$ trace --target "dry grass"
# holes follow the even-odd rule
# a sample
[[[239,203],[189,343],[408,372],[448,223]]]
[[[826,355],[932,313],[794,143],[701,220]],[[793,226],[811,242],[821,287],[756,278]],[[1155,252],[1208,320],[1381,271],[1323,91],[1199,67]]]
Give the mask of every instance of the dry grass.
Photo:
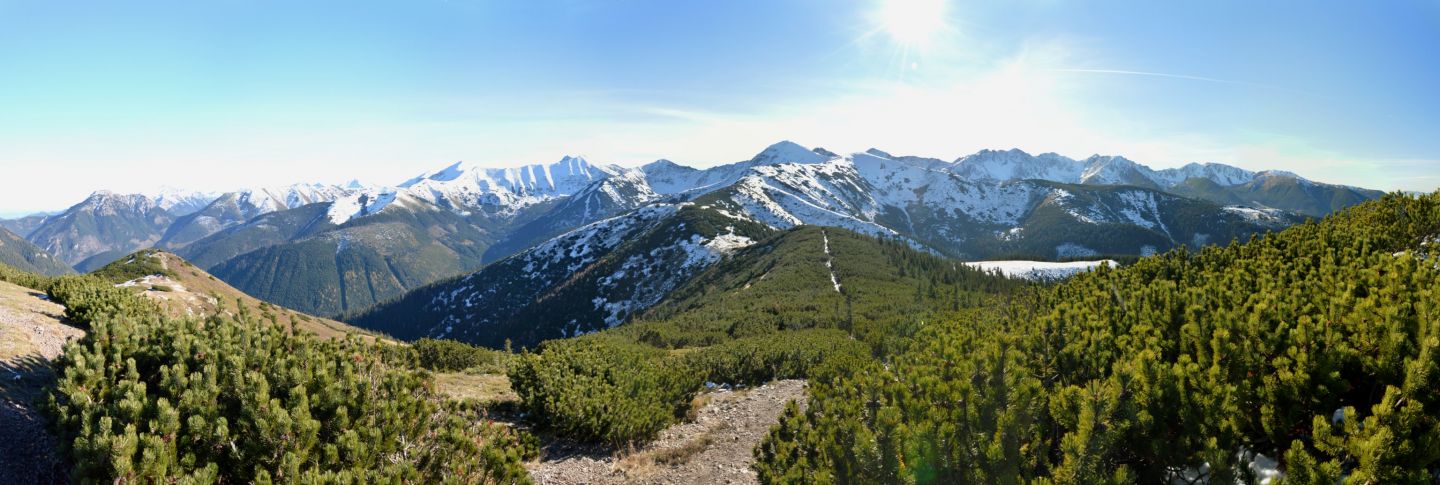
[[[374,334],[338,321],[309,315],[255,299],[209,274],[172,253],[162,251],[157,254],[163,266],[174,273],[174,277],[160,279],[150,284],[137,285],[136,289],[153,291],[142,291],[143,295],[157,301],[170,315],[178,317],[211,315],[220,310],[232,314],[237,311],[237,304],[245,307],[247,312],[263,320],[273,319],[276,323],[294,328],[301,328],[326,338],[342,338],[351,332],[373,339]]]
[[[491,374],[439,373],[435,374],[437,391],[456,400],[474,399],[483,402],[494,402],[519,401],[518,395],[512,390],[508,379],[505,375]]]
[[[712,428],[707,430],[697,438],[690,440],[676,447],[653,449],[642,451],[632,450],[626,453],[616,461],[615,467],[624,473],[628,479],[637,480],[655,476],[664,468],[675,467],[687,464],[692,458],[708,449],[715,441],[716,428]]]
[[[651,452],[653,460],[657,463],[667,466],[677,466],[687,463],[693,456],[702,452],[714,443],[713,432],[708,432],[699,438],[686,443],[680,447],[656,450]]]
[[[41,351],[31,340],[35,336],[31,324],[60,331],[64,330],[60,320],[64,308],[40,298],[38,291],[5,282],[0,282],[0,310],[6,313],[0,317],[0,362],[34,354]],[[8,375],[0,375],[0,378],[8,378]]]
[[[681,356],[695,352],[703,349],[706,347],[684,347],[680,348],[671,349],[667,350],[668,354],[672,356]]]
[[[701,393],[692,398],[692,399],[684,417],[684,422],[694,422],[698,419],[700,411],[711,401],[712,394],[708,393]]]

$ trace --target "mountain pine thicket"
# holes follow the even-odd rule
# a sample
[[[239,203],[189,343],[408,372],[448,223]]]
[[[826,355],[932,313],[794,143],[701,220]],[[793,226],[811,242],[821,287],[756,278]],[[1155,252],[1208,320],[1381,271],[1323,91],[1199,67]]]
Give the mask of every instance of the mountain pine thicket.
[[[44,406],[64,447],[72,480],[79,482],[236,482],[369,483],[380,482],[511,483],[530,481],[521,463],[539,453],[533,436],[488,422],[478,404],[435,400],[431,375],[416,368],[419,359],[410,347],[359,338],[325,339],[259,320],[240,307],[237,315],[195,319],[169,319],[150,301],[93,276],[45,278],[5,269],[0,278],[47,291],[51,298],[67,307],[66,319],[89,330],[84,340],[68,345],[57,363],[59,380]]]
[[[791,407],[757,452],[757,469],[766,483],[1164,483],[1202,479],[1214,484],[1256,478],[1255,453],[1278,460],[1290,483],[1431,483],[1440,469],[1440,258],[1440,193],[1421,197],[1390,195],[1331,217],[1242,244],[1167,253],[1122,270],[1102,269],[1023,297],[1018,302],[926,326],[904,352],[812,380],[808,410]]]
[[[909,333],[937,319],[996,300],[1002,292],[1029,286],[912,249],[903,242],[870,237],[835,228],[801,227],[768,238],[703,272],[634,322],[610,330],[576,338],[546,341],[535,353],[524,352],[508,373],[516,392],[539,425],[576,438],[620,445],[646,441],[683,416],[704,383],[752,385],[782,378],[808,378],[818,369],[849,369],[907,345]],[[837,291],[831,283],[831,268],[842,287]]]

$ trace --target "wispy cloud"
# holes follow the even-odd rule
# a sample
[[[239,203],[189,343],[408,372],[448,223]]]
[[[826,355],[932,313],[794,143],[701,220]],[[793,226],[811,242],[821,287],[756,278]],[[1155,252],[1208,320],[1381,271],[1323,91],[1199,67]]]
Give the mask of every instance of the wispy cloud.
[[[1052,68],[1047,70],[1052,72],[1063,73],[1135,76],[1174,79],[1247,87],[1282,92],[1319,99],[1329,99],[1325,97],[1279,85],[1237,80],[1182,74],[1131,70],[1109,69],[1062,68]]]

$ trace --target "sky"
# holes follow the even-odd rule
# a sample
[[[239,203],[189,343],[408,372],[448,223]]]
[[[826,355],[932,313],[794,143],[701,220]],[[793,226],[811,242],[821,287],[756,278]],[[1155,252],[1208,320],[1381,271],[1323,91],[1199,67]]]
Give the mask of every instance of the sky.
[[[211,191],[302,182],[392,184],[461,160],[497,166],[550,162],[571,154],[632,167],[662,158],[697,167],[744,160],[779,139],[843,153],[877,147],[888,152],[952,159],[986,148],[1052,152],[1078,158],[1096,154],[1119,154],[1159,169],[1191,162],[1222,162],[1254,170],[1285,169],[1315,180],[1389,190],[1433,191],[1440,182],[1440,2],[1254,1],[1169,2],[1032,0],[733,0],[705,2],[662,0],[268,0],[147,1],[0,0],[0,216],[63,209],[98,189],[144,193],[165,186]]]

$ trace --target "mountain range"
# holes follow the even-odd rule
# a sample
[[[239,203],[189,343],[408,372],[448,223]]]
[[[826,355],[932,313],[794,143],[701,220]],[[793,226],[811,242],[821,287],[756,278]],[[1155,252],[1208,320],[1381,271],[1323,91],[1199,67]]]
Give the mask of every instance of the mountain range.
[[[665,268],[665,277],[645,279],[653,294],[618,299],[626,278],[597,279],[624,269],[626,261],[689,262],[697,270],[732,248],[797,226],[830,226],[901,241],[923,251],[968,260],[1003,257],[1047,260],[1150,253],[1246,238],[1380,196],[1381,192],[1314,182],[1284,171],[1255,172],[1216,163],[1157,170],[1115,155],[1073,159],[1051,153],[1032,155],[1019,150],[983,151],[951,161],[891,154],[875,149],[843,156],[786,141],[772,145],[746,161],[700,169],[662,160],[635,168],[593,163],[582,157],[566,157],[554,163],[499,169],[458,163],[388,186],[302,184],[210,194],[171,190],[155,196],[98,192],[62,213],[4,221],[3,225],[69,266],[85,272],[146,246],[168,249],[252,296],[313,314],[358,314],[439,282],[471,281],[517,301],[568,291],[600,303],[574,315],[577,325],[559,332],[580,332],[623,321],[684,281],[688,266]],[[565,269],[521,285],[511,280],[535,266]],[[531,311],[503,302],[518,310],[494,312],[495,319],[531,319]],[[437,320],[414,334],[441,335]],[[609,239],[584,234],[605,230]],[[401,337],[411,331],[385,328]],[[634,262],[624,272],[644,270]]]

